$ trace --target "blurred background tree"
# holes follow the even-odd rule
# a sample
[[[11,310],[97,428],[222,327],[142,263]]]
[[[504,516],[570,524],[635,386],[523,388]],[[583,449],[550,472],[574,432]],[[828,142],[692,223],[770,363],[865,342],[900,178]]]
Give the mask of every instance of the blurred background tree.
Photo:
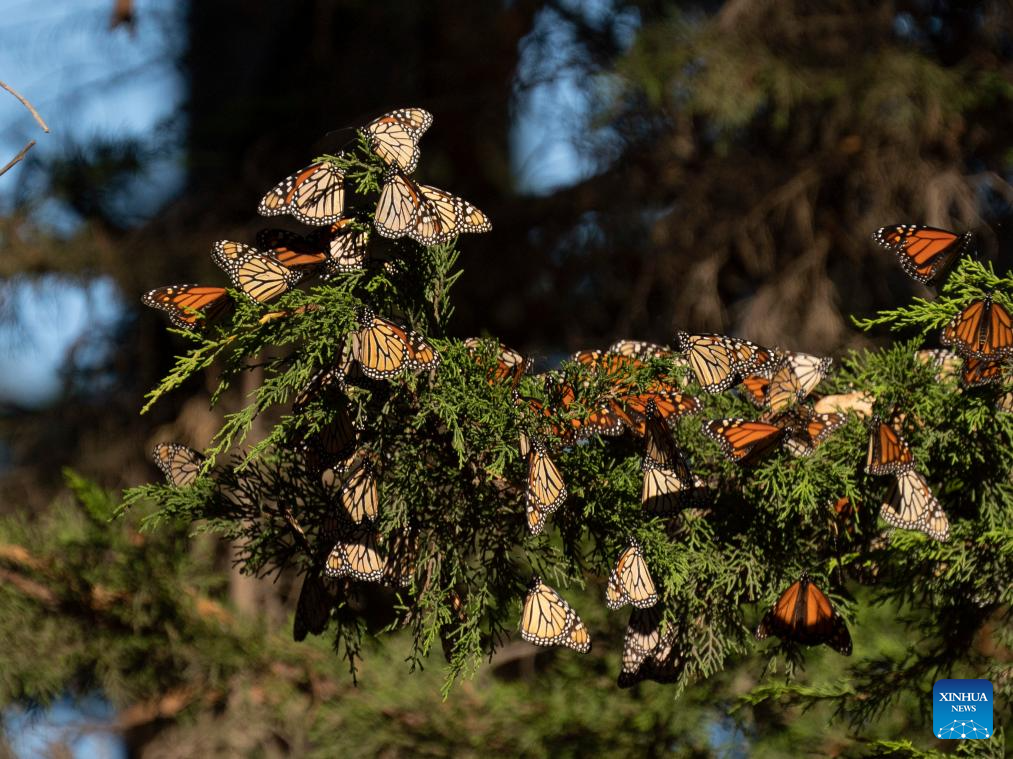
[[[977,231],[982,254],[1004,272],[1012,245],[1007,229],[1013,173],[1013,10],[1007,2],[627,2],[615,0],[452,3],[266,2],[175,3],[96,0],[47,12],[10,0],[12,24],[0,34],[8,50],[35,50],[33,81],[18,83],[51,123],[53,138],[0,180],[3,341],[8,351],[2,424],[4,511],[41,512],[63,491],[55,472],[70,464],[105,487],[120,488],[155,476],[146,454],[156,439],[178,439],[202,448],[227,405],[208,413],[201,398],[165,403],[151,417],[137,417],[143,394],[166,370],[177,347],[157,315],[140,309],[139,294],[161,283],[224,281],[207,256],[214,239],[253,240],[255,203],[266,188],[316,154],[339,147],[357,124],[392,107],[417,104],[437,114],[422,157],[426,179],[473,199],[494,221],[495,231],[466,245],[453,327],[459,336],[489,332],[547,364],[560,353],[629,336],[668,342],[675,328],[722,331],[789,348],[831,353],[862,342],[847,318],[903,301],[916,287],[868,239],[878,225],[909,221]],[[84,134],[72,122],[91,105],[114,109],[124,133]],[[55,314],[82,327],[58,341],[37,325]],[[106,62],[99,78],[68,79],[69,60]],[[32,368],[56,353],[57,383]],[[20,112],[10,126],[12,154],[22,145]],[[144,96],[115,99],[147,76]],[[233,582],[232,600],[240,603],[244,592]]]

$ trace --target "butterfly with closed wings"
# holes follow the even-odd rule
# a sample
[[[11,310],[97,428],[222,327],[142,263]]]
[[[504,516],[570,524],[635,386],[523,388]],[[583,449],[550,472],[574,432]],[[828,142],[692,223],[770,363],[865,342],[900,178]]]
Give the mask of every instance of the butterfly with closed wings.
[[[376,316],[369,307],[361,307],[358,317],[360,329],[351,336],[350,355],[358,362],[364,374],[371,379],[389,379],[406,371],[418,371],[434,369],[440,365],[440,355],[422,336],[388,320]]]
[[[420,108],[409,107],[394,110],[375,119],[361,129],[368,141],[371,150],[389,166],[394,166],[409,174],[416,169],[420,157],[419,140],[434,122],[432,114]]]
[[[305,224],[312,226],[324,226],[335,223],[341,218],[344,208],[344,174],[333,164],[323,161],[312,164],[285,178],[264,195],[257,207],[258,214],[269,217],[287,214]]]
[[[184,445],[177,443],[160,443],[154,447],[152,455],[155,462],[170,484],[179,487],[187,487],[195,482],[206,459],[202,454]]]
[[[641,609],[649,608],[657,603],[658,595],[639,544],[631,538],[629,546],[620,555],[610,576],[606,590],[606,604],[610,610],[616,610],[628,604]]]
[[[524,640],[539,646],[565,646],[581,653],[587,653],[591,646],[590,636],[586,627],[579,617],[557,591],[542,582],[536,575],[531,581],[528,593],[523,604],[520,627],[521,635]]]
[[[949,521],[940,504],[929,488],[923,476],[912,469],[898,473],[881,507],[880,514],[889,524],[902,529],[917,530],[940,542],[948,541],[949,534]]]

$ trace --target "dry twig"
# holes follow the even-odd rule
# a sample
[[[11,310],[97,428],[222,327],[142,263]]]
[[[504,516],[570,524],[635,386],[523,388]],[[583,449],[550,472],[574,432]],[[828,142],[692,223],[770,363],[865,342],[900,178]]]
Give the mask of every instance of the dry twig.
[[[0,87],[7,91],[19,101],[32,115],[44,132],[49,133],[50,129],[39,113],[29,101],[16,91],[0,79]],[[0,177],[23,159],[31,148],[37,143],[34,139],[29,141],[23,149],[10,161],[0,170]]]

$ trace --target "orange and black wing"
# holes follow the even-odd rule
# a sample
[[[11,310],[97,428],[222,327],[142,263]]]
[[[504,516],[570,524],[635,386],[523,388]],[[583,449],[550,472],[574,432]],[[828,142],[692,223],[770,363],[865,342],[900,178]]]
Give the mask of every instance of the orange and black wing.
[[[868,449],[866,470],[868,474],[879,475],[896,474],[910,470],[914,465],[911,449],[896,430],[889,423],[877,418],[872,421]]]
[[[944,345],[952,347],[965,358],[974,358],[992,361],[1001,361],[1013,358],[1013,319],[1005,307],[995,301],[990,297],[973,301],[956,315],[945,327],[942,334],[941,341]]]
[[[789,413],[785,424],[788,431],[788,437],[786,441],[786,448],[793,454],[797,456],[808,456],[833,433],[846,423],[847,419],[846,415],[837,412],[827,413],[815,413],[806,406],[802,406]]]
[[[347,217],[336,222],[326,230],[326,242],[325,247],[327,254],[324,266],[326,277],[358,271],[364,268],[367,255],[370,232],[369,227],[364,227],[355,218]]]
[[[185,487],[191,485],[195,482],[206,459],[202,454],[184,445],[176,443],[162,443],[155,446],[152,456],[155,462],[164,475],[169,483],[177,487]]]
[[[529,467],[526,494],[526,511],[528,527],[532,534],[541,534],[545,525],[545,518],[553,513],[560,507],[567,497],[567,489],[558,468],[549,457],[544,445],[537,441],[530,441],[531,448],[529,454]]]
[[[632,540],[630,546],[621,553],[610,576],[606,591],[606,603],[609,609],[616,610],[629,603],[637,608],[645,609],[655,605],[658,600],[657,592],[639,545]]]
[[[416,169],[420,155],[418,143],[422,135],[432,125],[433,117],[429,112],[419,108],[401,108],[385,114],[372,121],[363,128],[373,152],[389,165],[396,166],[408,174]]]
[[[948,519],[939,502],[933,494],[924,478],[917,471],[911,470],[897,475],[895,480],[882,505],[880,514],[885,521],[898,528],[918,530],[941,542],[947,541],[949,536],[949,524]]]
[[[313,270],[328,258],[324,248],[316,236],[308,237],[285,230],[277,229],[265,229],[259,231],[256,236],[257,247],[269,254],[285,266],[291,269],[304,270]]]
[[[226,288],[189,284],[182,284],[157,288],[146,293],[142,298],[144,305],[161,310],[167,313],[173,325],[182,329],[193,330],[223,314],[231,305]]]
[[[781,442],[787,431],[781,426],[765,422],[736,419],[724,419],[705,422],[702,430],[720,446],[723,453],[729,460],[742,464],[752,463]]]
[[[381,236],[393,239],[400,238],[412,232],[425,204],[417,185],[402,173],[390,169],[383,177],[380,193],[374,217],[374,226]],[[424,213],[430,213],[430,209],[426,209]]]
[[[352,356],[358,361],[364,374],[371,379],[388,379],[399,374],[411,366],[413,351],[410,335],[403,327],[381,318],[375,316],[369,308],[362,308],[359,317],[360,330],[354,335],[351,345]]]
[[[282,294],[299,282],[302,277],[301,273],[286,266],[273,256],[245,244],[222,240],[215,243],[212,257],[215,263],[227,273],[234,286],[256,303],[264,303]]]
[[[370,528],[361,526],[338,539],[327,558],[323,570],[325,575],[332,578],[351,577],[356,580],[376,582],[380,581],[386,570],[386,559],[378,548],[376,533]]]
[[[290,215],[303,223],[313,226],[324,226],[335,222],[341,217],[344,206],[344,175],[338,168],[326,161],[312,164],[287,177],[266,193],[259,203],[257,211],[264,216]]]
[[[873,235],[874,240],[883,247],[894,252],[905,272],[915,280],[927,285],[933,285],[942,279],[959,257],[968,250],[973,239],[972,233],[959,234],[946,230],[922,225],[895,225],[880,228]]]
[[[999,361],[993,361],[977,358],[968,358],[963,361],[960,371],[961,382],[964,387],[975,387],[998,383],[1002,381],[1004,375],[1003,366]]]
[[[628,419],[627,424],[632,432],[638,436],[643,436],[646,432],[647,409],[648,403],[653,403],[656,413],[670,425],[684,415],[693,414],[700,410],[701,404],[698,399],[663,383],[654,383],[642,393],[619,396],[618,400]]]
[[[364,519],[375,520],[378,512],[378,492],[376,479],[373,467],[368,460],[362,460],[358,466],[348,475],[342,487],[341,494],[341,502],[352,521],[357,524],[361,523]]]
[[[781,594],[762,619],[755,633],[756,639],[761,640],[772,634],[782,639],[809,645],[825,644],[847,657],[852,651],[851,637],[843,620],[835,611],[826,595],[803,573],[802,577]]]
[[[533,578],[523,605],[520,625],[521,635],[524,640],[540,646],[565,646],[584,654],[590,650],[591,641],[587,629],[579,617],[557,591],[546,585],[537,576]]]

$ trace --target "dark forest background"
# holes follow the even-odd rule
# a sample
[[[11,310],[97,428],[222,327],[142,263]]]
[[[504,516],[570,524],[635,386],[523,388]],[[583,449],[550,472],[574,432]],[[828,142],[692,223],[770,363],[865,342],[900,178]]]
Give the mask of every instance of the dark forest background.
[[[113,330],[86,333],[66,358],[60,395],[38,408],[9,401],[0,416],[4,463],[0,483],[4,511],[43,512],[63,493],[62,467],[70,467],[107,488],[119,489],[157,476],[147,454],[157,440],[173,439],[203,448],[220,415],[238,406],[243,388],[213,412],[196,386],[141,418],[142,397],[167,370],[180,345],[157,314],[140,307],[141,292],[170,282],[224,282],[207,254],[217,238],[251,241],[264,222],[253,212],[263,191],[316,155],[338,149],[356,126],[393,107],[416,104],[433,112],[436,122],[423,141],[420,177],[472,200],[491,217],[495,231],[466,241],[453,325],[455,335],[492,334],[545,365],[560,354],[626,337],[669,342],[676,330],[719,331],[790,349],[838,355],[869,340],[849,320],[923,293],[869,237],[879,225],[914,222],[976,232],[981,256],[1005,272],[1013,249],[1013,5],[1007,2],[876,2],[544,0],[399,2],[223,0],[188,4],[182,27],[165,25],[185,91],[181,113],[143,139],[94,141],[23,163],[0,178],[0,192],[12,200],[0,222],[0,274],[5,281],[4,328],[19,328],[11,285],[58,273],[80,282],[110,277],[126,305]],[[564,185],[531,189],[518,176],[517,118],[533,92],[563,79],[580,95],[580,109],[542,107],[536,131],[569,140],[581,166]],[[182,161],[182,189],[140,220],[130,209],[135,179],[168,154]],[[284,621],[273,588],[250,588],[233,577],[230,602],[250,615]],[[128,2],[110,2],[114,35],[162,21]],[[53,202],[76,220],[69,230],[54,228],[46,212]],[[155,730],[134,742],[157,756]],[[522,159],[535,169],[546,157],[531,149]]]

